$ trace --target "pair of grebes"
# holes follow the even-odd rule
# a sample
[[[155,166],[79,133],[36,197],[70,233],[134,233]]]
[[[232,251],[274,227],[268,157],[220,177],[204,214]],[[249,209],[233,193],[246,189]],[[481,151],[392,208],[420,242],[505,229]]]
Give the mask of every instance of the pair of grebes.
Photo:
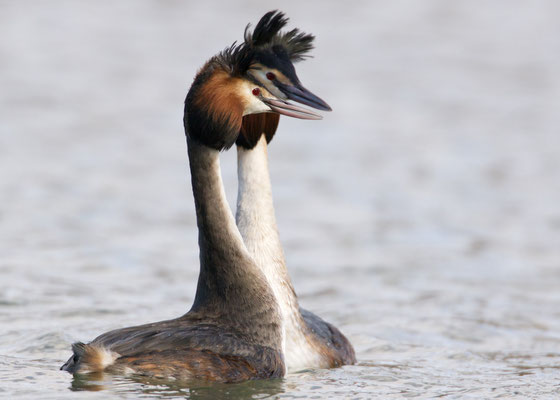
[[[200,271],[194,304],[189,312],[179,318],[111,331],[101,335],[88,344],[73,343],[73,356],[60,368],[73,373],[107,372],[189,380],[193,379],[226,382],[282,377],[288,372],[309,368],[328,368],[355,363],[355,355],[351,344],[339,330],[316,315],[301,308],[289,277],[276,225],[267,160],[267,144],[274,135],[281,115],[304,119],[321,119],[320,115],[286,101],[292,100],[320,110],[331,110],[327,104],[302,86],[292,63],[303,60],[312,48],[314,37],[295,29],[281,33],[288,20],[282,12],[272,11],[263,16],[252,32],[247,25],[243,43],[231,46],[209,60],[197,74],[185,100],[184,121],[199,235]],[[230,148],[237,144],[239,189],[236,220],[226,200],[219,164],[219,152]]]

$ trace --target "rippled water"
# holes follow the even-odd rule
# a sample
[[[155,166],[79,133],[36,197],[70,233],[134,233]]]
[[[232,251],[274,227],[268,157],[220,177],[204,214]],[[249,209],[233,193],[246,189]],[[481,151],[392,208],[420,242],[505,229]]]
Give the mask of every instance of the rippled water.
[[[330,103],[335,111],[319,123],[283,119],[270,153],[277,216],[289,266],[301,303],[341,328],[356,346],[359,364],[338,369],[307,371],[278,380],[230,385],[182,385],[109,376],[80,380],[57,370],[70,354],[70,342],[90,339],[110,329],[178,316],[190,308],[198,270],[197,237],[181,120],[184,95],[201,62],[241,36],[244,25],[276,5],[247,1],[219,5],[213,2],[46,2],[2,1],[0,9],[0,398],[138,397],[421,398],[557,398],[560,394],[560,47],[559,4],[554,1],[447,2],[443,1],[339,3],[286,1],[281,4],[295,25],[317,34],[316,57],[297,67],[303,83]],[[235,153],[224,154],[223,170],[231,203],[235,202]]]

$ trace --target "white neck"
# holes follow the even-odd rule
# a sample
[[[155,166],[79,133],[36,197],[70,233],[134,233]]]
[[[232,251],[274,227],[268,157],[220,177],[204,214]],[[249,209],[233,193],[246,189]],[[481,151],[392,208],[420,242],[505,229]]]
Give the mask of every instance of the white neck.
[[[288,294],[295,298],[285,264],[283,251],[280,241],[275,217],[270,179],[268,167],[267,148],[266,140],[263,135],[256,146],[251,151],[238,146],[238,192],[236,222],[247,248],[253,257],[257,256],[261,269],[266,273],[271,273],[287,283]]]
[[[237,225],[245,243],[247,249],[261,270],[265,274],[279,304],[285,331],[285,353],[287,369],[295,371],[318,365],[318,355],[305,335],[306,329],[300,312],[297,298],[289,277],[276,223],[268,165],[267,144],[263,134],[257,145],[253,149],[248,150],[238,146],[238,195],[236,219]]]

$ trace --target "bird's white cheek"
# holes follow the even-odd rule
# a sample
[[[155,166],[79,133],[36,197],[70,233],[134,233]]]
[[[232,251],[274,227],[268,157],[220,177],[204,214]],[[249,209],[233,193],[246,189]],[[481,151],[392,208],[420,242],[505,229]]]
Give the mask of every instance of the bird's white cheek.
[[[255,114],[259,113],[268,112],[272,110],[265,104],[256,97],[255,97],[249,101],[244,111],[243,116],[251,114]]]

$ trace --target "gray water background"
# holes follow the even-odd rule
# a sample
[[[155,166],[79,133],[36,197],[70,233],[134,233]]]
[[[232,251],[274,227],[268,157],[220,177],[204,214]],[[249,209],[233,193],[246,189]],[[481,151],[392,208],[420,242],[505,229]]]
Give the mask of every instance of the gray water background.
[[[160,397],[231,398],[559,398],[560,375],[560,3],[553,1],[409,1],[287,2],[142,1],[138,2],[0,1],[0,398],[156,398]],[[240,40],[246,23],[279,6],[296,26],[317,35],[315,57],[297,66],[302,83],[329,102],[334,110],[320,122],[283,119],[270,149],[270,164],[279,226],[291,274],[302,305],[337,325],[353,341],[359,364],[331,370],[311,370],[274,381],[186,387],[107,376],[98,381],[77,380],[57,369],[70,356],[70,342],[90,339],[110,329],[175,317],[187,311],[193,299],[198,271],[197,235],[182,124],[182,102],[194,75],[205,60],[235,40]],[[235,151],[223,154],[223,172],[231,205],[236,203]]]

